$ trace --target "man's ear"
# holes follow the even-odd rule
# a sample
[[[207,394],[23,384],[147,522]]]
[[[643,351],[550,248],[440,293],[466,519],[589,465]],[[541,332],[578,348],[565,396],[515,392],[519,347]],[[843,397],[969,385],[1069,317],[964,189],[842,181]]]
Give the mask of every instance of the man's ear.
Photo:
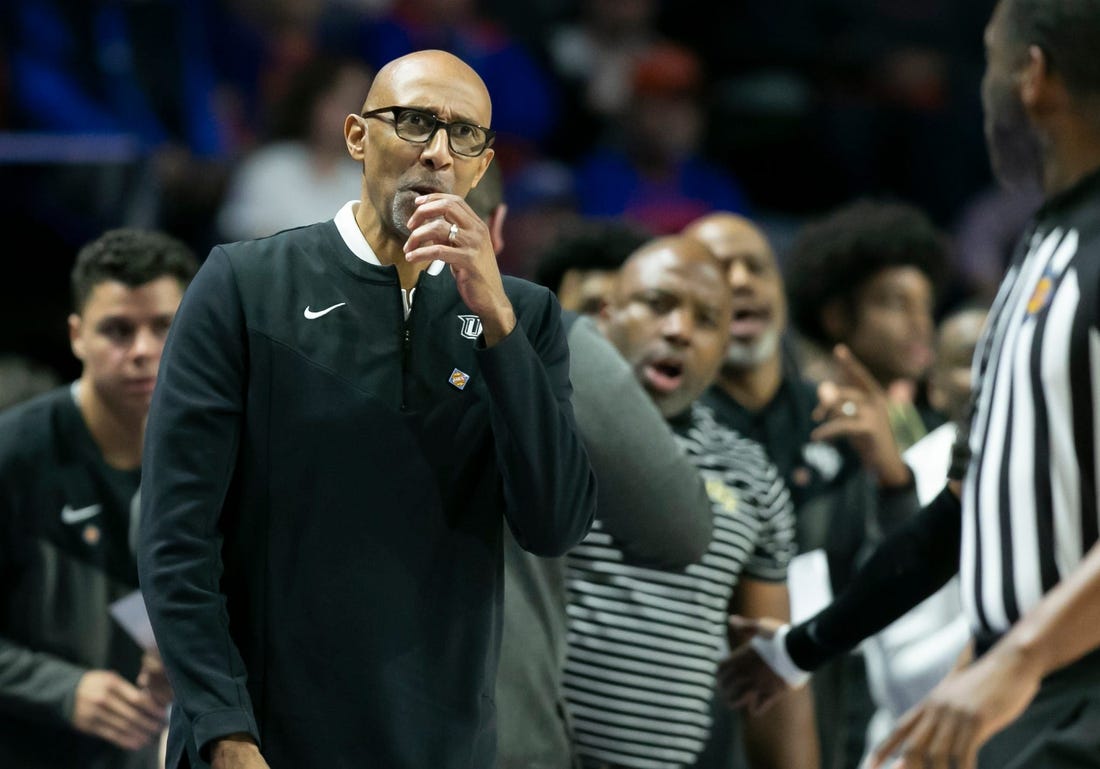
[[[598,328],[606,337],[609,323],[611,319],[612,311],[610,304],[604,300],[598,312],[593,316]]]
[[[1026,62],[1019,74],[1018,79],[1021,102],[1030,115],[1039,115],[1050,111],[1066,98],[1067,94],[1063,80],[1051,71],[1048,57],[1041,47],[1032,44],[1028,49]]]
[[[560,280],[556,293],[562,307],[568,309],[576,309],[580,303],[580,293],[581,275],[579,270],[575,268],[570,268],[565,271]]]
[[[344,131],[346,145],[350,156],[357,161],[362,161],[365,155],[366,127],[365,120],[355,114],[348,114],[345,120]]]
[[[80,315],[73,313],[68,316],[67,322],[70,346],[75,357],[83,362],[85,353],[83,338],[80,335],[82,319]]]
[[[613,285],[603,298],[601,299],[599,309],[594,315],[598,323],[607,324],[617,312],[616,307],[613,303],[617,291],[617,287]]]
[[[479,184],[481,184],[481,179],[488,170],[488,164],[493,162],[493,156],[497,153],[493,150],[489,149],[477,156],[478,165],[477,166],[477,175],[474,177],[473,184],[470,185],[470,189],[473,189]],[[469,193],[469,188],[466,192]]]
[[[503,229],[504,221],[507,215],[507,205],[503,203],[499,203],[493,210],[487,222],[491,241],[495,253],[499,255],[503,251],[505,244],[503,233]]]
[[[496,154],[496,150],[493,149],[493,147],[489,147],[489,149],[482,153],[481,160],[482,164],[480,169],[477,172],[477,177],[474,181],[474,187],[481,183],[481,177],[483,177],[488,169],[488,164],[493,162],[493,158]]]

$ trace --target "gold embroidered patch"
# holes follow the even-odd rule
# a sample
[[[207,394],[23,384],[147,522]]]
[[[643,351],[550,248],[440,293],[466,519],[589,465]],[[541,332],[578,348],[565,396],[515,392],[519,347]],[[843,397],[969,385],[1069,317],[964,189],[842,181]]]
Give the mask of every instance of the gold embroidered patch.
[[[460,390],[464,389],[469,380],[469,375],[455,368],[449,378],[449,382],[455,387]]]
[[[712,503],[721,506],[722,510],[728,513],[732,513],[736,510],[737,504],[737,495],[731,488],[721,481],[717,479],[707,479],[705,482],[706,491]]]

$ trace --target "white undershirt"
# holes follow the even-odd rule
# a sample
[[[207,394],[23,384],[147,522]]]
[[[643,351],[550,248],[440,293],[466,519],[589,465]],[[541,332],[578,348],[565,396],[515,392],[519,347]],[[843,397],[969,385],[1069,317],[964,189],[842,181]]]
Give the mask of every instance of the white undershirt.
[[[355,219],[355,212],[360,201],[352,200],[346,203],[334,217],[334,221],[342,238],[349,249],[360,259],[370,264],[382,266],[380,261],[370,245],[366,240]],[[411,311],[415,287],[410,289],[401,288],[405,319],[407,319]],[[443,269],[446,263],[441,260],[434,260],[427,269],[428,276],[437,276]]]

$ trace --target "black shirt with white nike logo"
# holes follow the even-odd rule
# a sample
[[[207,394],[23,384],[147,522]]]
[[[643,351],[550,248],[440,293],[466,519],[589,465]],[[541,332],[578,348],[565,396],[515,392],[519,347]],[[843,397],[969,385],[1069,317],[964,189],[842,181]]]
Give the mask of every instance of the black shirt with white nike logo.
[[[106,465],[81,416],[68,385],[0,413],[0,766],[24,769],[126,769],[156,766],[156,746],[131,754],[100,740],[78,733],[71,724],[75,690],[80,679],[88,669],[112,669],[133,682],[141,666],[141,649],[109,615],[109,604],[138,588],[137,573],[130,538],[141,471],[121,471]]]
[[[357,767],[490,769],[495,749],[494,679],[499,650],[502,579],[501,534],[506,519],[521,546],[537,554],[560,555],[585,536],[595,505],[595,481],[573,422],[566,344],[555,299],[547,290],[506,276],[503,283],[519,320],[514,332],[489,349],[462,334],[474,330],[449,269],[421,275],[407,320],[396,271],[357,259],[331,220],[260,240],[215,247],[187,292],[168,337],[147,430],[139,566],[154,629],[177,696],[169,742],[168,766],[202,766],[211,741],[237,731],[253,734],[272,769]]]

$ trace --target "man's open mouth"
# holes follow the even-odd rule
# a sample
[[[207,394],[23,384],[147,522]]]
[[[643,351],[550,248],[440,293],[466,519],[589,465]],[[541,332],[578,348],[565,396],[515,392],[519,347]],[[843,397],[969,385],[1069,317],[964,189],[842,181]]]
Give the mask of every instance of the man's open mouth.
[[[651,389],[664,393],[675,391],[682,384],[684,368],[682,361],[667,359],[661,359],[646,364],[644,368],[644,376]]]

